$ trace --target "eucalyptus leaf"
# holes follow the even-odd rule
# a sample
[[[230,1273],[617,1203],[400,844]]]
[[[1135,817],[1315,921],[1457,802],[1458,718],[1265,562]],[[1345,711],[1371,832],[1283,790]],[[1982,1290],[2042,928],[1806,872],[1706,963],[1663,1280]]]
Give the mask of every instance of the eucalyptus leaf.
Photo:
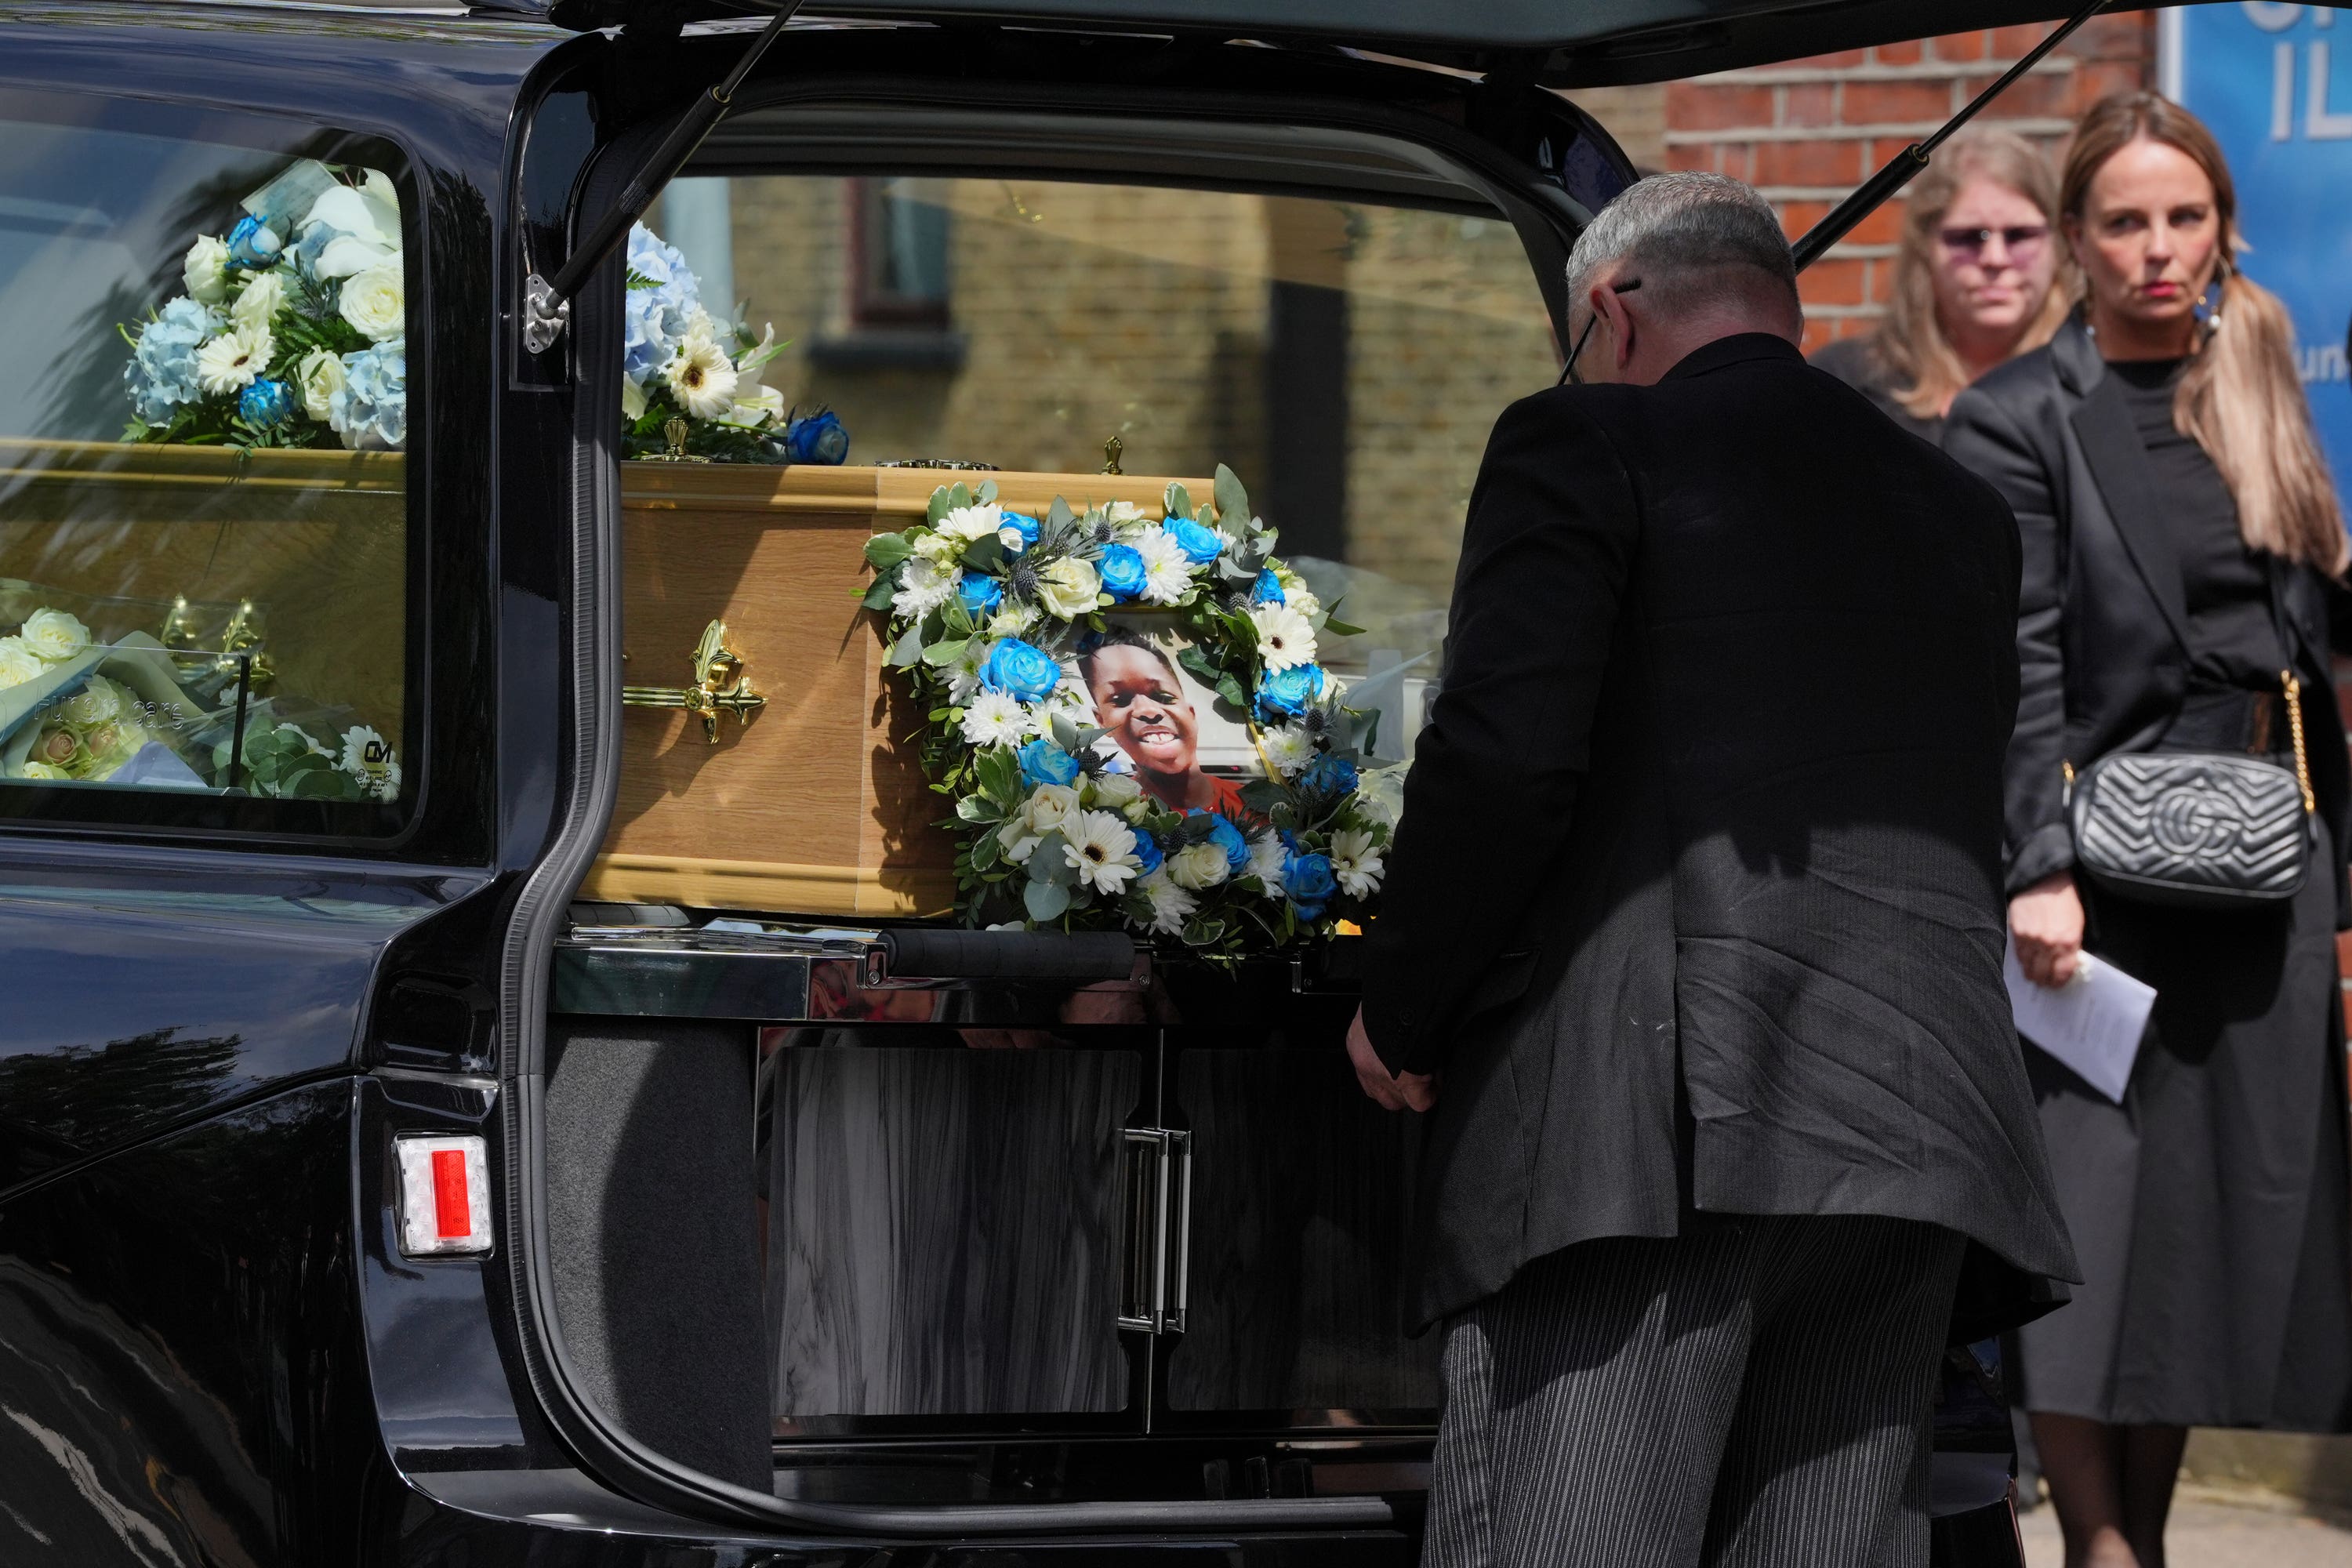
[[[1024,886],[1024,903],[1031,920],[1042,923],[1056,920],[1067,910],[1070,902],[1069,892],[1065,887],[1055,883],[1032,880]]]
[[[1287,799],[1287,791],[1276,780],[1262,778],[1252,781],[1241,786],[1240,795],[1243,804],[1260,815],[1265,815],[1276,805]]]
[[[953,504],[950,498],[949,487],[940,487],[933,491],[927,507],[927,521],[931,528],[937,528]]]
[[[948,510],[952,510],[963,509],[972,504],[973,497],[968,485],[961,480],[950,487]]]
[[[1079,749],[1076,725],[1066,713],[1055,712],[1051,719],[1051,729],[1055,743],[1065,751],[1075,754]]]
[[[1214,688],[1223,700],[1237,709],[1247,710],[1248,700],[1238,680],[1231,672],[1220,671]]]
[[[1057,531],[1068,530],[1075,527],[1076,519],[1067,501],[1057,494],[1049,506],[1045,521]]]
[[[860,608],[868,610],[886,611],[891,607],[896,595],[896,584],[890,576],[883,575],[877,578],[861,595]]]
[[[976,499],[982,504],[994,504],[1000,493],[995,480],[983,480],[976,493]]]
[[[960,558],[963,566],[975,572],[991,573],[1000,570],[1006,560],[1006,551],[1001,540],[995,533],[982,536],[967,544]]]
[[[1231,531],[1239,531],[1241,521],[1252,518],[1248,495],[1240,479],[1228,466],[1219,462],[1215,468],[1213,479],[1213,500],[1220,519]]]
[[[908,627],[891,647],[886,661],[892,668],[913,668],[920,662],[924,646],[919,626]]]
[[[1165,489],[1163,500],[1167,515],[1171,518],[1180,517],[1190,519],[1194,516],[1194,506],[1188,490],[1182,484],[1171,481]]]
[[[887,572],[907,560],[913,552],[912,543],[902,533],[892,532],[874,535],[866,542],[864,551],[866,560],[879,572]]]
[[[942,626],[952,636],[968,637],[976,629],[974,621],[960,597],[951,597],[941,607],[940,616]]]

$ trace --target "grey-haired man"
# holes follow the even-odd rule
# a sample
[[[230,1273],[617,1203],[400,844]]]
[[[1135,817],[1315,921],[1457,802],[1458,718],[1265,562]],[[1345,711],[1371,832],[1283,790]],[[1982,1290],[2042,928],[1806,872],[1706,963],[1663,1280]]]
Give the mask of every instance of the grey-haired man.
[[[1675,174],[1640,182],[1595,219],[1570,260],[1574,384],[1521,401],[1497,423],[1469,510],[1441,695],[1417,748],[1350,1049],[1368,1094],[1430,1115],[1419,1229],[1421,1321],[1444,1322],[1447,1404],[1434,1468],[1426,1563],[1457,1565],[1925,1564],[1930,1398],[1948,1333],[1984,1334],[2047,1309],[2074,1269],[2002,984],[2001,767],[2016,700],[2017,530],[1996,494],[1801,358],[1795,278],[1776,216],[1752,189],[1718,176]]]

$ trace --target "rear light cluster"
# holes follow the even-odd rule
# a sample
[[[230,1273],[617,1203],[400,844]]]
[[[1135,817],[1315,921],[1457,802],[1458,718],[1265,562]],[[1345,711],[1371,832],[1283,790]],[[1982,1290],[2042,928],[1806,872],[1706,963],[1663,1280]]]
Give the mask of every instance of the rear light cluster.
[[[399,1137],[394,1143],[399,1170],[400,1247],[409,1258],[488,1252],[492,1238],[485,1139],[478,1136],[427,1137]]]

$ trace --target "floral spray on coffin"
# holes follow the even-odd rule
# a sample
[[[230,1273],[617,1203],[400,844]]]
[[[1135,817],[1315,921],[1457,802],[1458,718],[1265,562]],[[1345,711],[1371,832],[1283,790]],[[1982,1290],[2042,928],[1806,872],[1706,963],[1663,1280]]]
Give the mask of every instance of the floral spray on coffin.
[[[1125,929],[1167,938],[1221,961],[1284,950],[1371,913],[1393,821],[1360,757],[1369,719],[1346,706],[1341,683],[1317,661],[1318,637],[1353,635],[1272,552],[1276,533],[1254,514],[1240,479],[1220,465],[1208,508],[1171,483],[1160,517],[1121,501],[1077,511],[1058,496],[1041,518],[1005,510],[992,485],[944,487],[932,495],[924,525],[869,539],[866,555],[877,574],[863,602],[887,617],[890,665],[905,672],[925,717],[919,742],[932,788],[954,802],[960,914],[968,924],[1072,931]],[[1204,705],[1238,731],[1259,765],[1244,784],[1199,765]]]

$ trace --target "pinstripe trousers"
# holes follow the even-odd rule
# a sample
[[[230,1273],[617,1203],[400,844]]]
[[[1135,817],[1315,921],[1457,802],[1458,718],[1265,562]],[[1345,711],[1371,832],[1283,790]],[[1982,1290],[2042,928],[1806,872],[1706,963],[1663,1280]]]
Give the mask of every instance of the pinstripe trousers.
[[[1609,1237],[1571,1247],[1530,1262],[1506,1288],[1448,1322],[1443,1353],[1446,1405],[1433,1464],[1423,1568],[1923,1568],[1927,1561],[1927,1482],[1933,1394],[1964,1245],[1958,1234],[1919,1222],[1869,1216],[1696,1216],[1674,1238]]]

